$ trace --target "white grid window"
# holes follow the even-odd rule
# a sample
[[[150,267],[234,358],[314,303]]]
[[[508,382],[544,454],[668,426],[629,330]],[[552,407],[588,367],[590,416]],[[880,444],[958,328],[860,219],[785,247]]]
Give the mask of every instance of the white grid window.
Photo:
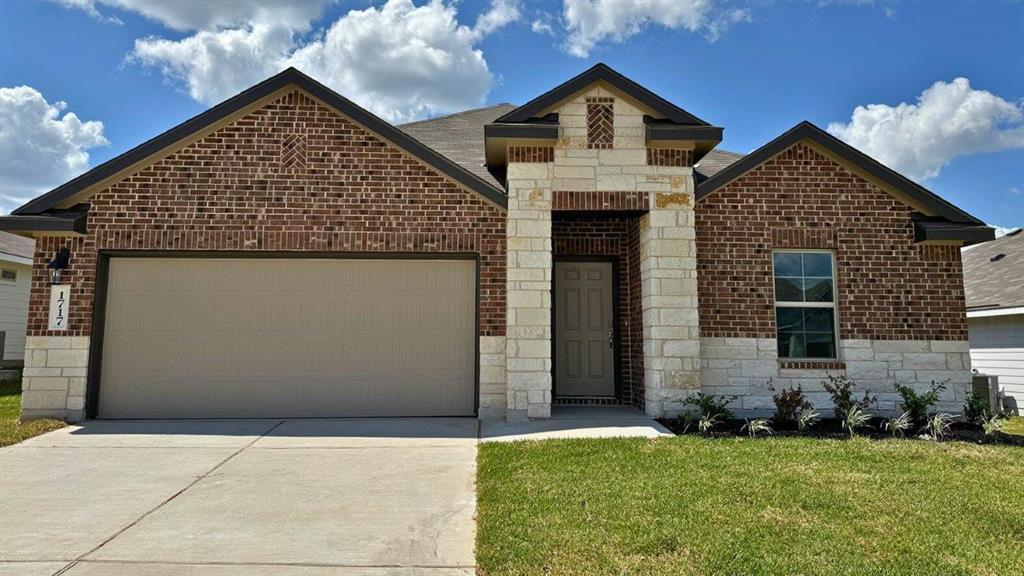
[[[834,263],[833,253],[825,251],[775,251],[773,257],[776,320],[777,324],[778,354],[780,358],[809,359],[836,359],[836,305]]]

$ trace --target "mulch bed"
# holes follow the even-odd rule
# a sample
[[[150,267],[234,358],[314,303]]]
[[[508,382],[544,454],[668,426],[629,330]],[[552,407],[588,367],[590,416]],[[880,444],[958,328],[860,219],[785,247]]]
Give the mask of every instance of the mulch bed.
[[[1024,436],[997,432],[990,436],[986,436],[980,426],[961,422],[955,422],[950,424],[950,430],[939,442],[957,441],[979,444],[1007,445],[1024,447]],[[835,419],[821,419],[811,429],[802,432],[792,429],[778,428],[772,423],[773,431],[771,435],[759,434],[758,438],[773,436],[778,437],[800,437],[830,439],[849,439],[849,434],[843,430],[839,420]],[[748,437],[747,431],[743,429],[745,420],[728,420],[719,425],[712,436],[717,438]],[[677,435],[701,435],[694,420],[687,428],[685,419],[662,419],[657,421]],[[856,436],[878,440],[892,439],[892,435],[882,429],[883,418],[873,418],[868,426],[858,431]],[[928,436],[913,434],[908,431],[903,438],[925,441],[934,441]]]

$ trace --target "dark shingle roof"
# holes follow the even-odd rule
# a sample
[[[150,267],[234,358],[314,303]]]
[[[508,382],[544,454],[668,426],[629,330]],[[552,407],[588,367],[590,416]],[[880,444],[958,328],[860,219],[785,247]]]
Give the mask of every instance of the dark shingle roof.
[[[515,109],[514,105],[505,103],[465,111],[431,119],[400,125],[399,129],[491,184],[499,188],[504,188],[504,184],[488,171],[485,165],[484,125],[491,123],[497,118]]]
[[[966,302],[968,309],[987,308],[1006,308],[1024,306],[1024,231],[1019,229],[1000,238],[970,247],[962,252],[962,257]]]
[[[26,258],[33,259],[35,240],[33,239],[20,236],[6,232],[0,231],[0,253]]]
[[[723,150],[713,149],[702,158],[695,167],[695,179],[698,184],[722,170],[743,157],[743,154]]]

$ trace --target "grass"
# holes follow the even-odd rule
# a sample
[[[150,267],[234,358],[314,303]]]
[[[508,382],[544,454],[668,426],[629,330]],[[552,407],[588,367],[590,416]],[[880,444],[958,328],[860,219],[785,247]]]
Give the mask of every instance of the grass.
[[[655,440],[637,439],[579,440],[482,444],[479,457],[477,559],[483,573],[489,576],[539,574],[564,575],[622,574],[637,575],[989,575],[1024,574],[1024,491],[1015,488],[1013,479],[1024,477],[1024,448],[899,440],[829,440],[802,438],[718,439],[680,437]]]
[[[56,420],[42,419],[23,423],[19,421],[21,402],[21,381],[12,381],[0,382],[0,447],[15,444],[29,438],[63,427],[66,423]]]
[[[1006,423],[1003,431],[1008,434],[1020,435],[1024,436],[1024,416],[1017,416],[1009,419]]]

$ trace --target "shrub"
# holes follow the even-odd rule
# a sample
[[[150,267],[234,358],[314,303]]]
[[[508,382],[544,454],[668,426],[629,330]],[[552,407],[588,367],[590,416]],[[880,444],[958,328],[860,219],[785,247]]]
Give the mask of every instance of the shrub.
[[[952,414],[938,413],[927,419],[927,423],[924,429],[932,439],[937,441],[942,439],[949,430],[953,418]]]
[[[866,426],[870,420],[870,416],[858,405],[854,405],[845,412],[841,420],[841,424],[844,430],[846,430],[852,439],[855,435],[857,430]]]
[[[964,406],[964,418],[969,422],[977,424],[982,424],[989,419],[989,411],[988,402],[985,396],[976,392],[972,392],[968,398]]]
[[[773,431],[767,419],[755,419],[753,420],[747,420],[741,430],[746,430],[748,434],[751,438],[755,438],[759,434],[772,434]]]
[[[994,415],[984,419],[981,423],[985,436],[992,436],[1002,431],[1004,427],[1003,419],[996,415]]]
[[[903,400],[901,407],[904,411],[910,414],[911,421],[917,426],[925,424],[928,419],[929,413],[929,409],[938,401],[940,392],[946,388],[946,382],[940,382],[932,381],[930,389],[923,394],[919,394],[910,387],[896,383],[895,388]]]
[[[863,411],[868,409],[877,402],[877,397],[872,397],[869,391],[865,391],[864,397],[858,401],[853,399],[855,383],[844,375],[835,376],[827,374],[826,380],[822,381],[822,386],[831,396],[835,409],[836,417],[843,421],[855,406]]]
[[[734,414],[726,406],[738,398],[735,396],[725,396],[717,397],[699,393],[695,396],[692,396],[686,399],[684,403],[695,407],[700,417],[709,416],[717,416],[720,421],[734,419]]]
[[[722,417],[717,414],[703,414],[698,421],[698,429],[701,434],[706,435],[713,435],[716,428],[722,423]]]
[[[898,436],[903,436],[906,430],[910,429],[912,427],[912,423],[910,415],[908,412],[903,412],[900,416],[884,421],[883,428],[891,433],[894,438]]]
[[[772,419],[774,420],[777,425],[791,427],[797,423],[798,414],[803,410],[811,408],[812,404],[807,400],[801,386],[799,384],[794,388],[790,388],[779,391],[773,397],[773,401],[776,407],[776,411]],[[772,392],[776,391],[771,380],[769,380],[767,388]]]
[[[798,413],[796,421],[798,430],[802,432],[805,431],[817,423],[821,416],[810,406],[803,409]]]

